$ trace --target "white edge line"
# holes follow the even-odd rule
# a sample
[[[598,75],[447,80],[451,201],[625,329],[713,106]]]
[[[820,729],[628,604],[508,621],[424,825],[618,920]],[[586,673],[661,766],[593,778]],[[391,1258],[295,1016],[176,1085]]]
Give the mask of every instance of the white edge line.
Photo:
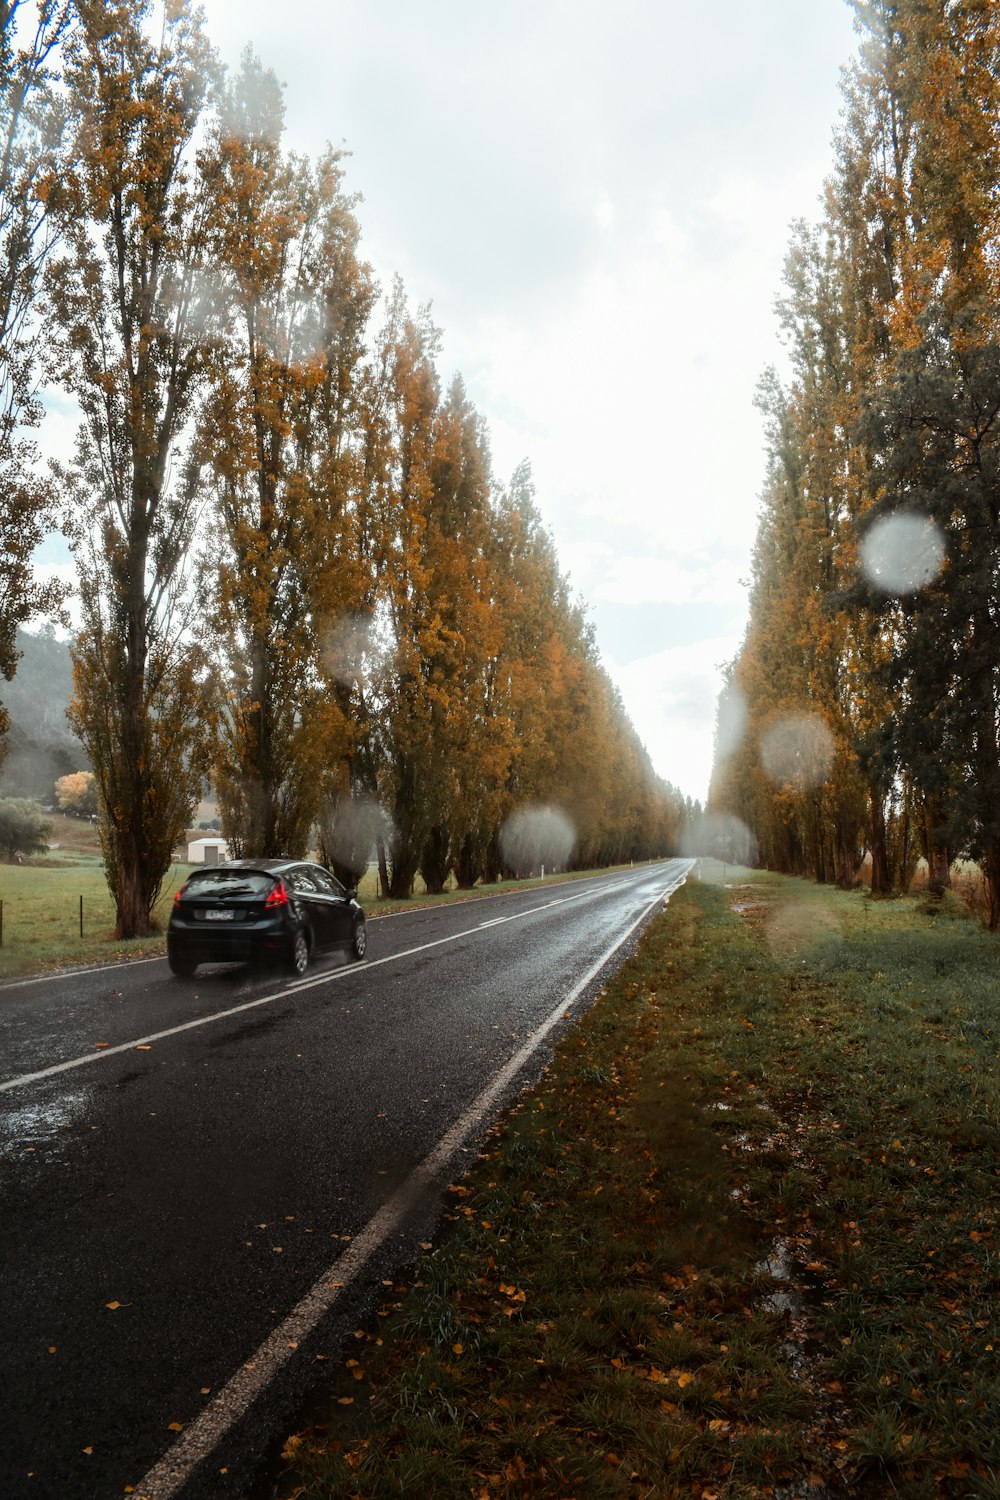
[[[321,973],[300,981],[293,981],[271,994],[112,1046],[108,1046],[45,1068],[0,1081],[0,1094],[130,1051],[150,1046],[155,1042],[280,1000],[285,997],[427,951],[478,934],[485,924],[480,925],[401,952],[340,969]],[[552,906],[570,903],[596,893],[588,890],[499,920],[504,921],[517,920]]]
[[[68,970],[50,970],[43,974],[21,978],[13,978],[0,982],[0,997],[8,991],[27,986],[53,982],[75,977],[111,972],[123,968],[133,968],[143,964],[163,961],[164,953],[107,963],[97,962]]]
[[[451,1163],[464,1143],[474,1134],[493,1103],[612,957],[658,905],[665,902],[684,881],[688,871],[650,903],[632,925],[613,943],[499,1072],[354,1239],[349,1249],[324,1272],[286,1318],[275,1328],[135,1488],[135,1500],[170,1500],[181,1489],[197,1465],[213,1451],[279,1370],[399,1225],[422,1191]]]

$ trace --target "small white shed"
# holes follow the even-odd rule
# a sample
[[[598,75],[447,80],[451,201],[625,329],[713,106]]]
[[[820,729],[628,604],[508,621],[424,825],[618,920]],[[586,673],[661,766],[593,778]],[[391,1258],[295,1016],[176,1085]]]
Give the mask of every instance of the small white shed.
[[[193,864],[216,864],[227,861],[229,857],[228,848],[225,840],[218,836],[202,837],[190,842],[187,847],[187,862]]]

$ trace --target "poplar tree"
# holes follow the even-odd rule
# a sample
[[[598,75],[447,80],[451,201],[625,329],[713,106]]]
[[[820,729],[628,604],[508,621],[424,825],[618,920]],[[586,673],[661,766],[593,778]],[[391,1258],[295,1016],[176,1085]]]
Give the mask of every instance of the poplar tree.
[[[365,576],[356,529],[357,379],[374,288],[357,255],[358,230],[336,152],[328,152],[314,166],[282,153],[283,107],[279,83],[249,52],[223,99],[214,140],[204,159],[212,190],[211,237],[218,301],[226,310],[227,333],[215,343],[213,393],[206,410],[205,433],[216,485],[217,605],[211,625],[219,638],[224,696],[215,761],[215,778],[226,836],[241,855],[303,854],[321,808],[325,779],[350,750],[353,732],[335,684],[343,679],[337,643],[364,594]]]
[[[862,17],[880,47],[907,121],[907,153],[899,197],[905,205],[905,233],[898,235],[896,294],[886,311],[887,351],[882,380],[870,391],[864,437],[878,457],[877,486],[870,494],[869,525],[901,509],[937,525],[947,556],[939,578],[902,598],[866,599],[878,617],[895,621],[885,673],[895,699],[887,751],[920,788],[932,887],[947,884],[949,861],[962,847],[979,856],[986,879],[991,927],[1000,924],[1000,748],[996,706],[1000,692],[998,633],[1000,510],[997,416],[1000,406],[1000,328],[996,312],[998,232],[996,189],[1000,174],[1000,139],[998,135],[1000,27],[995,8],[972,3],[941,7],[910,4],[897,7],[891,48],[884,41],[886,17],[877,6],[862,7]]]
[[[430,589],[434,567],[426,548],[428,514],[433,488],[430,470],[440,392],[435,362],[441,337],[424,309],[414,318],[405,314],[399,286],[386,328],[387,417],[391,439],[381,458],[387,464],[379,578],[379,650],[373,657],[368,679],[369,728],[378,799],[386,812],[392,828],[388,893],[396,897],[409,897],[429,832],[436,819],[435,799],[430,784],[434,746],[432,720],[435,699],[443,690],[433,682],[437,652],[446,645],[443,624]]]
[[[490,801],[486,789],[506,763],[509,751],[504,722],[493,712],[489,682],[493,664],[503,648],[504,619],[495,605],[490,574],[490,539],[491,525],[489,456],[484,426],[467,397],[461,379],[456,376],[438,414],[430,468],[431,484],[424,547],[430,570],[426,598],[437,622],[437,640],[428,641],[423,668],[431,703],[430,750],[424,784],[433,818],[425,838],[420,867],[427,890],[441,890],[462,848],[481,831]]]
[[[57,612],[66,592],[54,583],[41,584],[33,577],[32,553],[56,521],[51,487],[37,470],[37,450],[28,433],[41,421],[42,409],[37,394],[39,342],[42,328],[38,305],[41,274],[57,233],[44,185],[58,158],[66,111],[57,89],[61,50],[70,26],[71,6],[58,0],[44,0],[37,8],[34,27],[19,45],[14,37],[23,7],[18,0],[0,3],[0,345],[0,674],[9,682],[17,668],[17,628],[36,615]],[[0,703],[0,760],[6,752],[7,711]]]
[[[80,580],[82,627],[73,645],[75,691],[71,717],[91,760],[100,791],[100,831],[119,938],[145,935],[153,928],[152,911],[176,843],[188,826],[202,785],[209,727],[201,655],[191,640],[186,567],[198,515],[199,469],[186,440],[204,381],[204,321],[198,288],[205,250],[206,201],[194,158],[195,137],[214,73],[214,60],[193,5],[179,0],[167,7],[158,41],[150,35],[150,4],[79,0],[79,23],[68,45],[66,77],[74,121],[73,145],[59,176],[47,183],[48,203],[60,226],[60,252],[50,265],[48,302],[59,335],[55,362],[65,387],[78,401],[83,419],[74,460],[62,477]]]
[[[994,927],[1000,923],[1000,565],[997,560],[1000,522],[1000,340],[997,313],[1000,21],[995,7],[969,0],[946,5],[915,0],[855,0],[863,37],[859,60],[847,81],[845,114],[822,232],[835,253],[829,298],[820,279],[800,275],[791,282],[793,351],[799,357],[791,389],[771,402],[772,467],[756,555],[750,629],[732,678],[748,695],[752,731],[785,691],[819,703],[856,768],[868,802],[867,834],[876,892],[905,881],[913,860],[912,826],[918,813],[932,888],[946,884],[951,856],[963,848],[981,859]],[[753,733],[715,783],[749,815],[768,860],[804,863],[803,820],[791,805],[764,785]],[[939,577],[884,582],[859,566],[877,526],[899,514],[936,527],[946,553]],[[820,838],[842,842],[852,771],[835,763],[832,789],[816,805]]]

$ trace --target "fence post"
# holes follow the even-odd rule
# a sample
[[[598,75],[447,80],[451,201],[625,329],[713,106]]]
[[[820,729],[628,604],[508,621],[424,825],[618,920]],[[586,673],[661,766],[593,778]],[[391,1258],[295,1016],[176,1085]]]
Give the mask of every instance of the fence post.
[[[79,933],[81,940],[84,935],[84,898],[81,892],[79,899]]]
[[[3,945],[3,902],[1,897],[0,900],[0,949]]]

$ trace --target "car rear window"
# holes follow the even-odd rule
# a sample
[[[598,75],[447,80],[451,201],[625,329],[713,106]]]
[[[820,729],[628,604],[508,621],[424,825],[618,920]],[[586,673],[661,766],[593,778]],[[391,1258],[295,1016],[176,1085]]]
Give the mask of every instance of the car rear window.
[[[275,883],[275,876],[265,872],[249,870],[226,870],[219,867],[190,875],[184,888],[183,895],[199,898],[212,898],[265,895]]]

